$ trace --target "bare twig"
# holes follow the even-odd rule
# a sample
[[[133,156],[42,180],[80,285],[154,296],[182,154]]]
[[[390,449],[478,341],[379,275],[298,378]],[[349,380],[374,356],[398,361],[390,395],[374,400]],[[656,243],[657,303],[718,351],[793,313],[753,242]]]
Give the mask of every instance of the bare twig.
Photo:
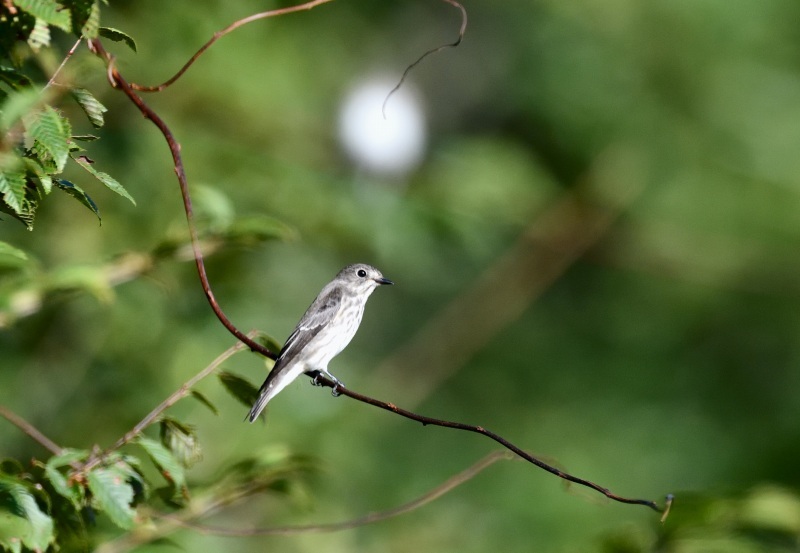
[[[188,395],[197,383],[217,370],[220,365],[235,354],[244,349],[245,344],[241,342],[237,342],[216,358],[206,367],[187,381],[160,404],[149,413],[127,433],[123,436],[112,446],[111,451],[118,449],[136,437],[145,429],[155,422],[164,411]]]
[[[219,39],[242,26],[255,21],[276,16],[284,15],[300,11],[310,10],[320,5],[330,2],[334,0],[313,0],[302,4],[276,9],[254,14],[238,20],[217,32],[193,55],[175,75],[161,84],[154,86],[145,86],[134,83],[129,83],[130,88],[137,91],[144,92],[159,92],[171,85],[180,78],[199,57]]]
[[[54,454],[59,454],[64,450],[59,446],[26,420],[4,406],[0,405],[0,416],[1,416],[16,426],[26,434],[45,448]]]
[[[461,13],[462,21],[458,36],[454,42],[445,44],[431,49],[425,52],[405,69],[400,79],[393,89],[389,91],[382,104],[382,116],[386,119],[386,107],[390,98],[400,89],[410,72],[426,58],[444,49],[458,47],[463,40],[467,26],[467,13],[465,8],[458,2],[454,0],[442,0],[459,9]]]
[[[341,522],[306,525],[297,525],[242,529],[235,529],[208,525],[198,524],[192,521],[204,516],[195,514],[189,519],[174,515],[162,515],[162,517],[175,522],[180,525],[204,534],[233,537],[276,535],[291,535],[311,533],[322,533],[333,532],[351,529],[386,520],[411,512],[432,502],[468,481],[474,478],[480,473],[499,461],[514,459],[507,451],[495,451],[481,459],[466,469],[454,475],[439,485],[418,497],[408,502],[388,510],[370,513],[357,518]]]
[[[212,500],[199,508],[189,507],[183,513],[171,514],[152,514],[154,519],[160,519],[162,522],[121,537],[100,547],[96,553],[119,553],[130,550],[138,545],[162,538],[181,528],[186,528],[202,534],[229,537],[265,536],[279,535],[283,536],[314,533],[336,532],[355,528],[397,517],[420,508],[430,503],[475,477],[498,461],[513,459],[507,451],[494,451],[471,466],[420,496],[402,505],[384,511],[374,512],[350,520],[333,523],[235,529],[196,523],[199,519],[212,515],[224,506],[228,506],[232,503],[226,499],[219,501]],[[243,494],[240,499],[248,496]]]
[[[64,67],[68,61],[76,51],[79,46],[83,40],[83,38],[79,38],[74,44],[68,52],[43,89],[43,91],[45,90],[55,83],[55,80]]]
[[[245,343],[238,341],[216,358],[207,366],[188,380],[180,387],[157,406],[129,431],[121,437],[109,448],[98,455],[93,455],[83,467],[83,471],[88,472],[110,453],[120,448],[134,439],[157,420],[164,411],[191,393],[192,388],[200,381],[216,371],[221,364],[234,355],[245,348]],[[256,334],[252,331],[248,336]]]

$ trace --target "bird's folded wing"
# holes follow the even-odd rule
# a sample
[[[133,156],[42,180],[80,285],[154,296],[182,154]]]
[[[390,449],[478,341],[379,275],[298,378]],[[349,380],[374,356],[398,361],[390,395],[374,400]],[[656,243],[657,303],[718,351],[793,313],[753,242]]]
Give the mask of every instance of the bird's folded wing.
[[[342,300],[342,288],[335,287],[321,293],[308,309],[282,348],[272,372],[276,372],[282,366],[289,364],[308,344],[334,317],[338,311]]]

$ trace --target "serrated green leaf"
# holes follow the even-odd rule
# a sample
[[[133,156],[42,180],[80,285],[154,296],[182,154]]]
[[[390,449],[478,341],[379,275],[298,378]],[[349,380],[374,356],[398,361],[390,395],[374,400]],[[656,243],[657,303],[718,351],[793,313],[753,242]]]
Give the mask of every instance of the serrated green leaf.
[[[89,16],[86,21],[86,22],[82,28],[82,33],[84,37],[91,38],[97,38],[100,25],[100,6],[98,1],[95,1],[91,8]]]
[[[189,468],[202,458],[202,454],[200,446],[193,428],[169,417],[165,417],[160,424],[160,436],[162,445],[170,450],[178,461],[185,467]]]
[[[204,395],[196,390],[191,390],[191,396],[207,407],[211,411],[216,415],[219,415],[219,412],[214,404]],[[2,253],[2,248],[0,247],[0,253]],[[0,242],[0,246],[3,244]]]
[[[57,173],[63,171],[69,155],[69,141],[71,137],[71,128],[68,121],[50,106],[46,106],[26,123],[26,135],[28,140],[33,142],[32,150],[38,155],[40,163],[50,159],[54,162]]]
[[[258,389],[252,383],[240,376],[226,371],[221,371],[218,376],[226,390],[237,400],[249,408],[254,404],[258,397]]]
[[[99,212],[99,210],[93,200],[78,186],[64,179],[60,179],[53,182],[57,187],[75,198],[88,208],[95,213],[99,221],[101,218]]]
[[[12,514],[21,518],[27,522],[21,535],[17,536],[24,546],[35,551],[45,551],[55,540],[53,519],[40,509],[34,497],[23,484],[16,479],[0,475],[0,510],[4,507]]]
[[[70,8],[71,17],[72,32],[78,35],[88,38],[96,38],[98,33],[99,26],[100,10],[99,3],[94,0],[64,0],[64,4]]]
[[[134,489],[128,481],[128,474],[116,467],[100,467],[93,470],[87,475],[87,482],[92,495],[93,502],[98,509],[106,513],[113,523],[119,527],[127,530],[133,527],[135,519],[135,511],[131,506],[134,496]]]
[[[135,52],[137,52],[137,46],[133,38],[124,32],[118,29],[109,27],[99,27],[99,34],[100,36],[116,42],[124,42],[129,48]]]
[[[12,0],[17,7],[50,25],[56,26],[67,32],[71,31],[70,20],[70,12],[53,0]]]
[[[34,52],[38,52],[40,48],[49,46],[50,42],[50,29],[47,23],[42,19],[37,18],[33,29],[27,39],[28,44]]]
[[[82,167],[103,183],[106,187],[129,200],[132,204],[136,205],[135,201],[121,184],[106,173],[95,170],[90,160],[86,156],[80,155],[82,156],[74,156],[73,159]]]
[[[38,206],[38,202],[32,201],[28,202],[27,210],[24,212],[19,214],[10,209],[4,202],[0,201],[0,211],[1,211],[10,215],[24,224],[28,230],[32,230],[35,216],[36,209]]]
[[[26,188],[27,180],[24,172],[5,169],[0,172],[0,192],[4,201],[9,207],[14,212],[21,215],[27,211],[27,192]]]
[[[94,97],[88,90],[81,88],[72,88],[70,92],[73,97],[78,103],[88,118],[91,124],[96,128],[102,127],[104,123],[104,113],[107,112],[107,108]]]
[[[155,465],[161,470],[162,474],[177,490],[180,490],[186,485],[184,468],[173,453],[162,444],[154,440],[140,436],[136,441],[147,453]]]

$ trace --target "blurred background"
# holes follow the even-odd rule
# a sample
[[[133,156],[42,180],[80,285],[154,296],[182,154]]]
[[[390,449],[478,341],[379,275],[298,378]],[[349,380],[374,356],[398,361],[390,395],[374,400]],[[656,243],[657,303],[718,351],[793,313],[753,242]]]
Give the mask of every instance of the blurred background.
[[[715,530],[687,532],[680,551],[796,550],[800,530],[800,399],[800,217],[800,4],[786,0],[613,2],[534,0],[465,4],[470,22],[462,45],[426,58],[384,104],[406,67],[428,49],[457,39],[460,13],[445,2],[372,2],[335,1],[308,12],[252,23],[219,40],[173,87],[144,99],[166,120],[180,141],[201,224],[213,227],[256,216],[273,217],[283,239],[213,251],[207,260],[211,283],[224,310],[241,329],[259,328],[282,342],[322,286],[347,262],[371,262],[398,285],[374,293],[355,341],[329,368],[352,389],[431,416],[482,425],[577,476],[593,480],[621,495],[658,500],[675,492],[677,521],[691,508]],[[64,447],[108,446],[162,399],[234,342],[207,306],[192,263],[167,258],[142,275],[98,284],[93,293],[59,294],[0,329],[0,400]],[[239,527],[335,522],[390,508],[418,496],[497,448],[481,436],[414,424],[298,380],[271,403],[265,424],[243,424],[246,410],[210,378],[198,388],[220,408],[217,417],[199,403],[184,400],[170,412],[197,428],[204,458],[189,471],[190,482],[207,483],[243,454],[289,452],[313,459],[320,471],[299,494],[254,499],[211,520],[216,526]],[[400,518],[343,532],[285,537],[222,538],[182,530],[170,537],[183,548],[305,551],[639,551],[654,547],[668,531],[647,508],[612,503],[516,460],[500,463],[433,503]],[[120,93],[108,88],[102,64],[84,51],[71,60],[71,74],[110,108],[100,142],[88,146],[97,168],[116,177],[139,202],[135,207],[99,186],[84,186],[101,208],[102,225],[76,201],[44,201],[33,233],[11,219],[0,222],[0,239],[33,253],[43,278],[72,278],[187,235],[180,197],[165,140]],[[172,75],[213,33],[237,19],[279,4],[250,0],[111,2],[102,21],[135,37],[138,54],[111,43],[123,76],[141,84],[157,84]],[[44,455],[40,447],[8,424],[0,424],[0,454],[20,458]],[[239,354],[224,367],[260,385],[268,368],[253,354]],[[769,523],[769,540],[750,541],[745,505]],[[139,551],[174,550],[162,542]]]

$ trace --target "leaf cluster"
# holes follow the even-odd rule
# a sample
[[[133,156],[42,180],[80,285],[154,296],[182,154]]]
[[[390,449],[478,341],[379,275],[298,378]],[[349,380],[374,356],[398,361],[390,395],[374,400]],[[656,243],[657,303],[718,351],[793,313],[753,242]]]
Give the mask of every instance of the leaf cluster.
[[[52,48],[52,33],[56,31],[74,35],[80,41],[101,36],[124,42],[135,50],[134,41],[120,30],[100,27],[100,0],[15,0],[0,3],[0,122],[0,209],[32,229],[37,209],[43,199],[55,189],[75,198],[100,218],[99,210],[96,204],[80,185],[65,179],[62,175],[68,164],[75,164],[110,189],[133,202],[133,198],[117,180],[94,167],[94,161],[88,157],[80,144],[96,140],[98,136],[73,134],[73,125],[57,106],[62,100],[68,98],[78,104],[95,130],[103,126],[106,107],[89,91],[79,86],[57,83],[50,77],[46,84],[38,82],[45,79],[36,63],[43,49]]]
[[[160,440],[139,434],[130,443],[135,447],[122,453],[113,448],[105,452],[65,448],[45,461],[33,460],[27,469],[14,459],[5,459],[0,464],[0,549],[19,553],[25,550],[42,551],[67,547],[87,550],[92,547],[100,514],[121,531],[128,531],[153,520],[155,513],[166,510],[191,517],[211,514],[220,508],[249,496],[266,492],[293,496],[307,502],[307,486],[298,478],[309,473],[315,464],[308,459],[283,452],[267,451],[239,461],[225,469],[223,474],[209,483],[192,485],[192,498],[186,471],[202,458],[202,451],[194,427],[169,416],[162,416],[159,421]],[[217,415],[217,407],[201,393],[193,391],[189,395]],[[241,399],[239,393],[226,384],[225,388],[237,399]],[[221,373],[221,380],[225,383],[228,373]],[[237,377],[250,388],[254,386]],[[153,476],[153,467],[159,476]]]

